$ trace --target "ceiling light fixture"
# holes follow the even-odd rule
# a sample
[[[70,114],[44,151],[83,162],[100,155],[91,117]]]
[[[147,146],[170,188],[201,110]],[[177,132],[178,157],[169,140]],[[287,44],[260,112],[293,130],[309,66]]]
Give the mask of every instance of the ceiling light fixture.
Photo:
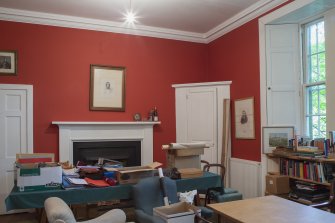
[[[135,14],[132,10],[132,0],[130,0],[130,5],[129,10],[126,15],[125,18],[127,23],[130,24],[134,24],[136,21],[137,23]]]

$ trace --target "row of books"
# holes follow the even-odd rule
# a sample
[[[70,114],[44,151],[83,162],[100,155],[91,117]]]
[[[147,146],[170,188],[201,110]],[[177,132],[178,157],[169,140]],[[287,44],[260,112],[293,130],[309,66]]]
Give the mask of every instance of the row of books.
[[[311,152],[314,148],[318,150],[318,151],[322,151],[325,157],[327,157],[329,153],[334,153],[334,144],[333,139],[317,138],[313,139],[299,138],[301,139],[296,138],[294,139],[289,140],[289,147],[292,148],[296,148],[298,151],[299,147],[301,148],[305,147],[308,151],[308,147],[309,148]]]
[[[303,161],[297,160],[293,160],[284,158],[280,158],[280,173],[283,175],[310,180],[323,183],[329,182],[333,177],[332,172],[333,174],[332,166],[324,163],[316,162]]]

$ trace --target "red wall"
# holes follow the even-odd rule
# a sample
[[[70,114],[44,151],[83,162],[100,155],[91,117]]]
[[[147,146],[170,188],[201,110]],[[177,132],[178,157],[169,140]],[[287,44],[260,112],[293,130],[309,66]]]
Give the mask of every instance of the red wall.
[[[19,84],[30,84],[34,86],[34,152],[53,152],[58,156],[58,127],[51,124],[52,121],[131,121],[134,113],[140,112],[144,117],[153,106],[157,106],[162,124],[154,127],[154,157],[155,161],[165,162],[165,155],[161,150],[161,145],[175,141],[175,109],[174,90],[170,85],[179,83],[202,82],[207,75],[208,61],[207,46],[203,44],[129,35],[65,28],[0,21],[1,37],[0,50],[18,50],[18,76],[0,76],[0,83]],[[89,111],[90,64],[121,66],[126,67],[126,112],[94,111]]]
[[[261,134],[260,127],[260,82],[258,30],[258,20],[255,19],[234,30],[209,44],[209,81],[213,81],[232,80],[231,90],[232,108],[232,156],[238,158],[250,160],[260,161],[260,152],[261,145],[260,138]],[[254,97],[256,139],[252,140],[247,140],[235,139],[234,110],[234,105],[233,101],[236,99],[246,98],[247,97]]]

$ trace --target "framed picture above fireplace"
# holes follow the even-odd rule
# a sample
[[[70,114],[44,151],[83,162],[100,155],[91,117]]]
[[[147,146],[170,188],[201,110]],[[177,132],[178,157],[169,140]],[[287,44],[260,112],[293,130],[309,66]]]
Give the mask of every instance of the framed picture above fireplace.
[[[102,110],[121,111],[125,111],[125,67],[119,67],[100,65],[91,65],[90,73],[91,77],[90,84],[90,110]]]

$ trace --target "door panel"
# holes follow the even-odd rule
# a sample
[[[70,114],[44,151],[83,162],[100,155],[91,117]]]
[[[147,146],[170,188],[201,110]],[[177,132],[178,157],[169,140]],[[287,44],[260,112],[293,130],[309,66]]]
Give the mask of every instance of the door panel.
[[[14,178],[15,174],[14,169],[14,164],[17,153],[32,153],[32,125],[29,123],[32,123],[32,105],[28,106],[28,103],[32,103],[32,86],[20,85],[0,85],[0,161],[1,165],[0,174],[0,213],[2,214],[6,213],[4,203],[5,199],[12,189],[14,185]]]
[[[210,162],[211,163],[218,163],[218,156],[217,147],[215,143],[217,137],[216,133],[217,123],[216,124],[217,117],[216,88],[202,88],[198,89],[190,89],[187,94],[187,131],[187,142],[204,142],[212,148],[206,148],[204,154],[201,158]]]
[[[299,134],[301,127],[300,78],[299,45],[299,29],[297,24],[290,24],[288,25],[268,25],[266,28],[266,52],[267,74],[267,118],[268,116],[267,125],[295,125],[296,130]]]

